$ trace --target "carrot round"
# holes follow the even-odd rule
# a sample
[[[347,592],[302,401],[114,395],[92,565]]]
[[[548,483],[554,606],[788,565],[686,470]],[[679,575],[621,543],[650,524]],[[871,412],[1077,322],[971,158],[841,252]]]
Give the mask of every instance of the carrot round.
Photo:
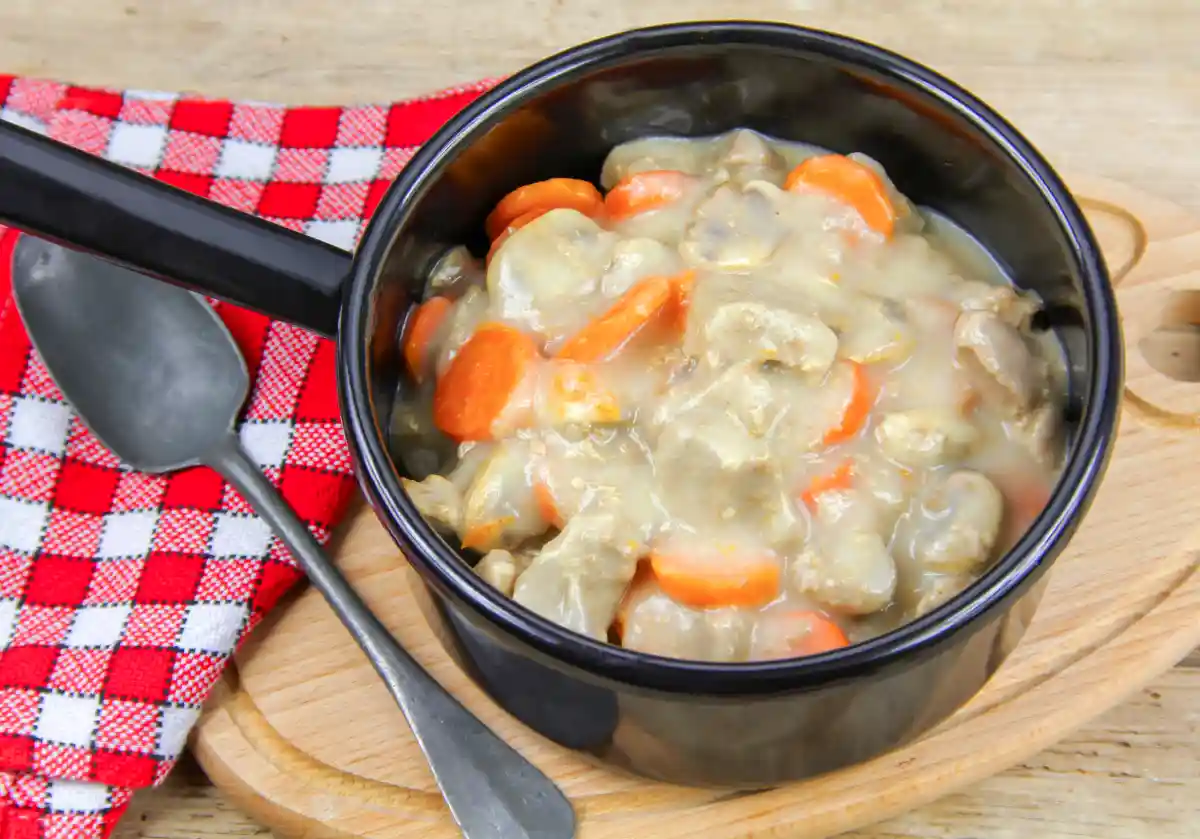
[[[802,162],[790,172],[785,181],[785,190],[792,191],[807,188],[822,192],[854,208],[868,226],[886,237],[891,237],[896,219],[896,210],[889,196],[887,186],[877,172],[865,165],[845,156],[833,154],[810,158]]]
[[[538,479],[533,486],[533,493],[536,506],[541,517],[548,523],[559,529],[563,528],[565,521],[558,507],[552,492],[548,485]]]
[[[604,199],[595,186],[586,181],[567,178],[554,178],[519,187],[503,197],[485,220],[485,230],[490,240],[495,240],[517,219],[535,210],[548,211],[554,209],[573,209],[589,216],[594,216],[604,209]]]
[[[807,610],[787,612],[772,618],[779,625],[773,628],[780,634],[781,645],[778,651],[779,657],[802,656],[815,655],[848,646],[849,640],[843,630],[833,621],[819,612]]]
[[[650,559],[652,571],[659,585],[666,594],[681,604],[702,608],[729,606],[761,606],[775,599],[779,594],[781,575],[779,563],[771,556],[719,552],[705,555],[654,552]]]
[[[682,198],[695,179],[684,172],[673,170],[649,170],[629,175],[618,182],[608,193],[604,200],[606,213],[611,220],[620,220],[670,204]]]
[[[495,546],[504,530],[513,520],[513,516],[505,516],[468,528],[462,537],[461,544],[462,549],[487,550]]]
[[[424,380],[426,364],[432,339],[451,309],[452,303],[448,298],[441,296],[434,296],[419,305],[413,313],[407,328],[404,341],[403,352],[406,364],[414,380],[419,383]]]
[[[509,223],[492,242],[485,258],[485,265],[490,263],[492,258],[506,240],[515,232],[548,212],[550,208],[538,208],[526,212]]]
[[[500,323],[486,323],[481,326],[461,348],[438,382],[434,395],[434,422],[440,430],[458,441],[491,439],[493,426],[510,402],[515,392],[522,383],[538,354],[537,346],[531,338],[515,328]]]
[[[811,510],[816,508],[818,496],[825,492],[851,488],[853,480],[853,461],[847,459],[831,472],[814,478],[802,494],[802,500]]]
[[[618,350],[668,304],[672,295],[671,281],[667,277],[657,276],[641,280],[627,291],[610,309],[588,324],[564,342],[556,354],[556,358],[587,363],[605,360]]]
[[[858,433],[864,426],[874,402],[875,395],[863,365],[856,362],[847,362],[851,365],[852,387],[851,394],[839,422],[825,434],[823,442],[827,445],[833,445],[849,439]]]

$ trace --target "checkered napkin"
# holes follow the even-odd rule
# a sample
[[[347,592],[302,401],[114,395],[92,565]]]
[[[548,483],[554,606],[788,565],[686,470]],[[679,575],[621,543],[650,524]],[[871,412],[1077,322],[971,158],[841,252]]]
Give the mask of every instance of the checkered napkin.
[[[155,477],[130,471],[96,441],[67,407],[30,345],[11,298],[8,273],[17,233],[0,228],[0,785],[0,839],[102,837],[109,833],[136,788],[158,783],[167,775],[226,659],[300,574],[288,553],[235,490],[205,467]],[[395,105],[293,108],[128,91],[115,93],[0,75],[0,117],[175,185],[339,246],[351,248],[388,184],[432,131],[487,87],[486,82]],[[261,315],[217,302],[216,309],[235,336],[253,373],[253,388],[239,432],[246,448],[320,540],[326,542],[352,491],[350,458],[337,416],[333,343]]]

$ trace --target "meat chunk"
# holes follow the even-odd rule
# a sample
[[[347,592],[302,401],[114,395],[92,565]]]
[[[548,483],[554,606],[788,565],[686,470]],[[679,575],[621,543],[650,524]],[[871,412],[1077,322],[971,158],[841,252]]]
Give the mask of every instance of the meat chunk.
[[[488,552],[474,567],[475,573],[506,596],[512,596],[516,580],[527,564],[515,555],[506,550],[495,549]]]
[[[676,602],[669,597],[651,580],[634,587],[623,604],[619,621],[622,647],[646,653],[689,660],[720,662],[746,661],[754,623],[752,614],[740,608],[695,609]]]
[[[799,593],[807,595],[832,609],[846,614],[865,615],[889,606],[895,592],[897,581],[896,565],[883,539],[878,533],[868,530],[839,528],[823,532],[813,547],[803,552],[792,561],[789,571],[792,585]]]
[[[1002,321],[1010,326],[1020,330],[1028,330],[1033,315],[1041,308],[1041,300],[1030,292],[1018,290],[1008,284],[998,284],[975,280],[960,280],[948,289],[949,297],[956,302],[964,312],[982,312],[994,314]]]
[[[549,524],[542,515],[534,495],[530,466],[531,454],[529,443],[511,438],[496,445],[475,475],[465,496],[459,529],[463,547],[484,551],[499,547],[512,547],[527,538],[544,532]]]
[[[927,614],[951,599],[963,590],[970,584],[972,578],[968,575],[927,575],[917,589],[918,599],[913,609],[912,616],[914,618]]]
[[[616,544],[617,524],[609,511],[586,511],[568,520],[564,529],[537,554],[529,566],[517,579],[513,594],[514,601],[559,625],[598,640],[605,640],[619,604],[634,573],[642,544]]]
[[[994,313],[982,311],[967,311],[960,316],[955,327],[955,343],[958,348],[960,363],[977,373],[977,384],[985,397],[1015,413],[1027,413],[1044,395],[1047,380],[1044,362],[1034,357],[1021,333]]]
[[[922,494],[911,521],[911,549],[913,558],[924,568],[941,573],[954,574],[975,572],[989,559],[1002,523],[1004,505],[1002,495],[992,482],[977,471],[959,470],[940,481],[933,482]]]
[[[1051,468],[1057,466],[1060,456],[1060,444],[1062,429],[1062,415],[1060,407],[1047,401],[1028,414],[1023,415],[1007,424],[1008,433],[1013,440],[1023,446],[1040,466]]]
[[[451,481],[441,475],[433,474],[420,481],[402,479],[402,484],[421,515],[445,532],[454,532],[459,528],[462,517],[463,502],[459,491]]]
[[[838,336],[817,318],[769,306],[759,302],[739,301],[718,306],[706,319],[690,317],[684,340],[684,350],[690,355],[704,359],[714,367],[740,361],[773,362],[796,369],[812,376],[822,376],[830,369],[838,350]]]
[[[977,439],[978,431],[960,416],[949,410],[919,408],[888,413],[882,419],[876,429],[876,436],[884,453],[899,463],[916,467],[933,467],[963,457]]]
[[[762,135],[750,130],[740,129],[732,132],[728,141],[727,149],[717,162],[717,180],[728,180],[741,185],[753,181],[767,181],[777,186],[782,185],[787,172],[786,162]]]
[[[900,313],[894,311],[887,302],[860,295],[834,324],[840,333],[838,352],[839,357],[862,363],[899,362],[911,353],[916,343],[916,338]]]

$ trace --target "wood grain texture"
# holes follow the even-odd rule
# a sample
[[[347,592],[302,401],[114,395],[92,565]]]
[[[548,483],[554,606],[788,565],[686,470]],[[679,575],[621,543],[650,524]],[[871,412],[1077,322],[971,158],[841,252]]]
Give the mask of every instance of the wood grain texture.
[[[643,23],[710,17],[773,18],[847,32],[894,48],[951,75],[1001,110],[1058,165],[1114,177],[1200,212],[1200,56],[1193,43],[1200,26],[1200,5],[1190,0],[1065,0],[1053,4],[1024,0],[597,0],[461,0],[443,5],[414,0],[5,0],[0,5],[0,71],[50,75],[86,83],[172,89],[300,103],[390,100],[486,75],[503,74],[578,40]],[[1200,668],[1200,656],[1176,669],[1081,732],[1009,771],[894,820],[850,835],[860,839],[1067,837],[1180,839],[1194,836],[1200,820]],[[266,834],[209,786],[194,765],[186,763],[164,788],[135,796],[136,813],[122,828],[125,835],[175,839]],[[1131,494],[1164,482],[1164,475],[1148,475],[1130,483]],[[1154,504],[1137,501],[1127,515],[1149,516]]]

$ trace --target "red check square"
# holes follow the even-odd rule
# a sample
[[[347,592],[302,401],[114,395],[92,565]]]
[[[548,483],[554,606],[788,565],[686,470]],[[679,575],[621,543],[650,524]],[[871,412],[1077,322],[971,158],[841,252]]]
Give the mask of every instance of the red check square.
[[[320,195],[320,185],[313,183],[296,183],[274,182],[266,186],[259,204],[258,213],[265,216],[296,219],[307,219],[313,217]]]
[[[182,604],[195,600],[196,588],[204,569],[205,558],[198,554],[152,553],[146,560],[136,598],[137,603],[151,603]]]
[[[102,750],[95,752],[90,780],[100,783],[122,786],[148,786],[153,782],[155,771],[155,760],[145,755],[127,754]]]
[[[75,512],[102,515],[111,509],[121,475],[119,471],[67,458],[63,463],[58,479],[54,506]]]
[[[219,509],[220,505],[223,481],[217,473],[206,467],[196,467],[179,472],[172,475],[163,498],[163,506],[167,508],[187,508],[208,511]]]
[[[335,107],[302,107],[289,110],[283,120],[279,144],[285,148],[306,148],[327,149],[336,142],[342,109]]]
[[[181,99],[174,107],[170,121],[170,127],[175,130],[186,131],[216,137],[225,137],[233,111],[233,104],[226,101],[213,101],[194,99]]]
[[[145,702],[162,702],[166,697],[170,682],[174,651],[168,649],[121,647],[114,651],[109,668],[109,673],[104,692],[106,698],[133,700]]]
[[[59,651],[56,647],[12,646],[0,654],[0,688],[36,688],[45,684],[51,673]]]
[[[82,601],[87,591],[97,564],[89,559],[72,559],[54,556],[42,556],[35,565],[25,593],[25,602],[32,605],[55,606],[67,606],[76,605]]]

